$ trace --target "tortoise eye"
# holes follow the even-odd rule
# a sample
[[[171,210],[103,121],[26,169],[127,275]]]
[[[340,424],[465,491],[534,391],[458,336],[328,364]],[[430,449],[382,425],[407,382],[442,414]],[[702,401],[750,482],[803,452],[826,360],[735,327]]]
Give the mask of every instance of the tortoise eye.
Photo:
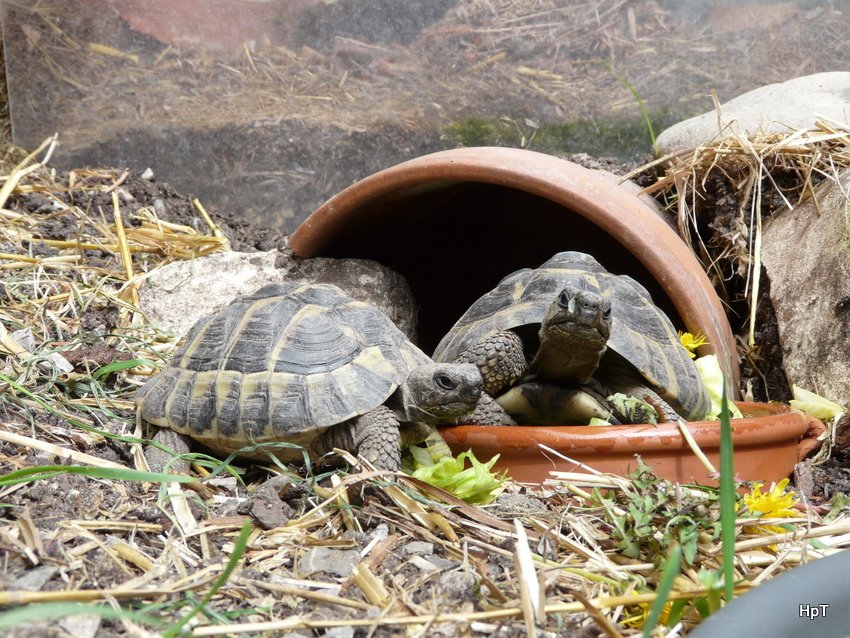
[[[439,374],[435,376],[435,381],[437,385],[441,388],[445,390],[452,390],[456,388],[457,384],[454,379],[449,376],[445,374]]]

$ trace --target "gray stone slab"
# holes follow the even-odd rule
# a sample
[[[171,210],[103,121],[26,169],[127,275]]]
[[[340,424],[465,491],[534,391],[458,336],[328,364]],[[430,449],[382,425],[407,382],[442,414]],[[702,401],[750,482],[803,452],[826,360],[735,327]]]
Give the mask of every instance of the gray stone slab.
[[[766,133],[784,133],[815,126],[816,118],[826,117],[841,123],[850,123],[850,72],[826,72],[796,78],[780,83],[765,85],[731,99],[721,104],[719,123],[717,110],[712,109],[701,115],[678,123],[662,132],[657,139],[657,145],[661,154],[693,148],[731,134]]]
[[[850,186],[850,171],[840,176],[840,183],[826,182],[816,189],[817,206],[812,198],[791,210],[780,211],[769,218],[763,226],[762,259],[770,284],[771,299],[776,313],[786,375],[790,383],[815,392],[841,405],[850,405],[850,268],[850,219],[848,213]]]

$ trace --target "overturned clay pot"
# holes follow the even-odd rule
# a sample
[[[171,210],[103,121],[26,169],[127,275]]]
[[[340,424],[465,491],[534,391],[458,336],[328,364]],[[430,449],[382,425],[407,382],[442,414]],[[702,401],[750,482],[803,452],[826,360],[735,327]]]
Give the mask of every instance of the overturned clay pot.
[[[371,175],[340,192],[311,214],[291,236],[289,245],[298,256],[356,257],[373,259],[400,272],[409,281],[419,304],[419,346],[429,353],[476,298],[493,288],[503,277],[520,268],[535,268],[559,251],[576,250],[590,253],[612,273],[630,275],[641,283],[678,328],[706,334],[709,343],[698,354],[716,354],[727,381],[729,396],[738,397],[738,360],[733,335],[721,303],[707,275],[686,244],[638,194],[618,184],[608,173],[589,169],[551,155],[513,148],[479,147],[449,150],[420,157]]]
[[[716,484],[716,480],[692,451],[675,423],[616,426],[479,426],[463,425],[441,428],[441,433],[455,455],[470,449],[479,460],[487,460],[499,454],[494,470],[506,470],[515,481],[540,484],[550,477],[550,472],[587,472],[576,461],[600,472],[624,475],[637,467],[636,454],[662,478],[681,483]],[[809,419],[803,413],[781,404],[737,402],[745,418],[732,420],[735,476],[741,480],[772,482],[789,476],[799,459],[813,448],[807,434],[810,426]],[[695,421],[685,423],[698,446],[715,467],[719,469],[720,421]]]

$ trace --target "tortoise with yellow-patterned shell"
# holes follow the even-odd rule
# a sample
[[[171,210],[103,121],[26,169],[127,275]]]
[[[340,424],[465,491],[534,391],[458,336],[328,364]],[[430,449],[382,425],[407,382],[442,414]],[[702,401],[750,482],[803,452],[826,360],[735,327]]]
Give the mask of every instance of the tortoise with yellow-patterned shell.
[[[574,423],[614,414],[614,422],[638,422],[704,418],[709,409],[709,399],[698,372],[669,318],[654,304],[647,290],[630,276],[610,274],[592,255],[572,251],[558,253],[536,269],[522,269],[507,276],[492,290],[478,299],[445,335],[434,353],[434,360],[474,363],[478,366],[484,379],[485,398],[492,395],[513,419],[530,424]],[[640,400],[632,412],[611,405],[607,397],[617,394]],[[498,425],[505,418],[489,421],[476,414],[473,422]]]
[[[349,297],[334,285],[287,282],[264,287],[252,295],[239,297],[217,313],[197,321],[167,366],[137,391],[136,400],[143,420],[185,434],[219,453],[235,452],[254,444],[281,442],[300,446],[316,459],[336,447],[358,453],[380,468],[394,470],[399,468],[401,447],[424,440],[437,424],[450,423],[476,406],[482,387],[481,376],[473,364],[435,363],[404,336],[389,319],[375,307]],[[270,445],[270,451],[287,461],[303,458],[300,448]]]

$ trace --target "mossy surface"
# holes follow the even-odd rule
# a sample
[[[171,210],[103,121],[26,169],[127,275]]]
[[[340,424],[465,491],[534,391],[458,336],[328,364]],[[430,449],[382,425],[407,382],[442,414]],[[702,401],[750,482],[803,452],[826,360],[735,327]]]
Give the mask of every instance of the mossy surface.
[[[462,146],[518,146],[550,154],[584,152],[597,157],[615,157],[622,161],[640,160],[654,154],[651,138],[644,121],[640,114],[632,118],[591,119],[564,123],[548,123],[539,125],[522,118],[506,118],[490,119],[474,117],[454,122],[447,127],[446,136],[449,141]],[[693,114],[673,113],[666,110],[649,115],[657,132]]]

